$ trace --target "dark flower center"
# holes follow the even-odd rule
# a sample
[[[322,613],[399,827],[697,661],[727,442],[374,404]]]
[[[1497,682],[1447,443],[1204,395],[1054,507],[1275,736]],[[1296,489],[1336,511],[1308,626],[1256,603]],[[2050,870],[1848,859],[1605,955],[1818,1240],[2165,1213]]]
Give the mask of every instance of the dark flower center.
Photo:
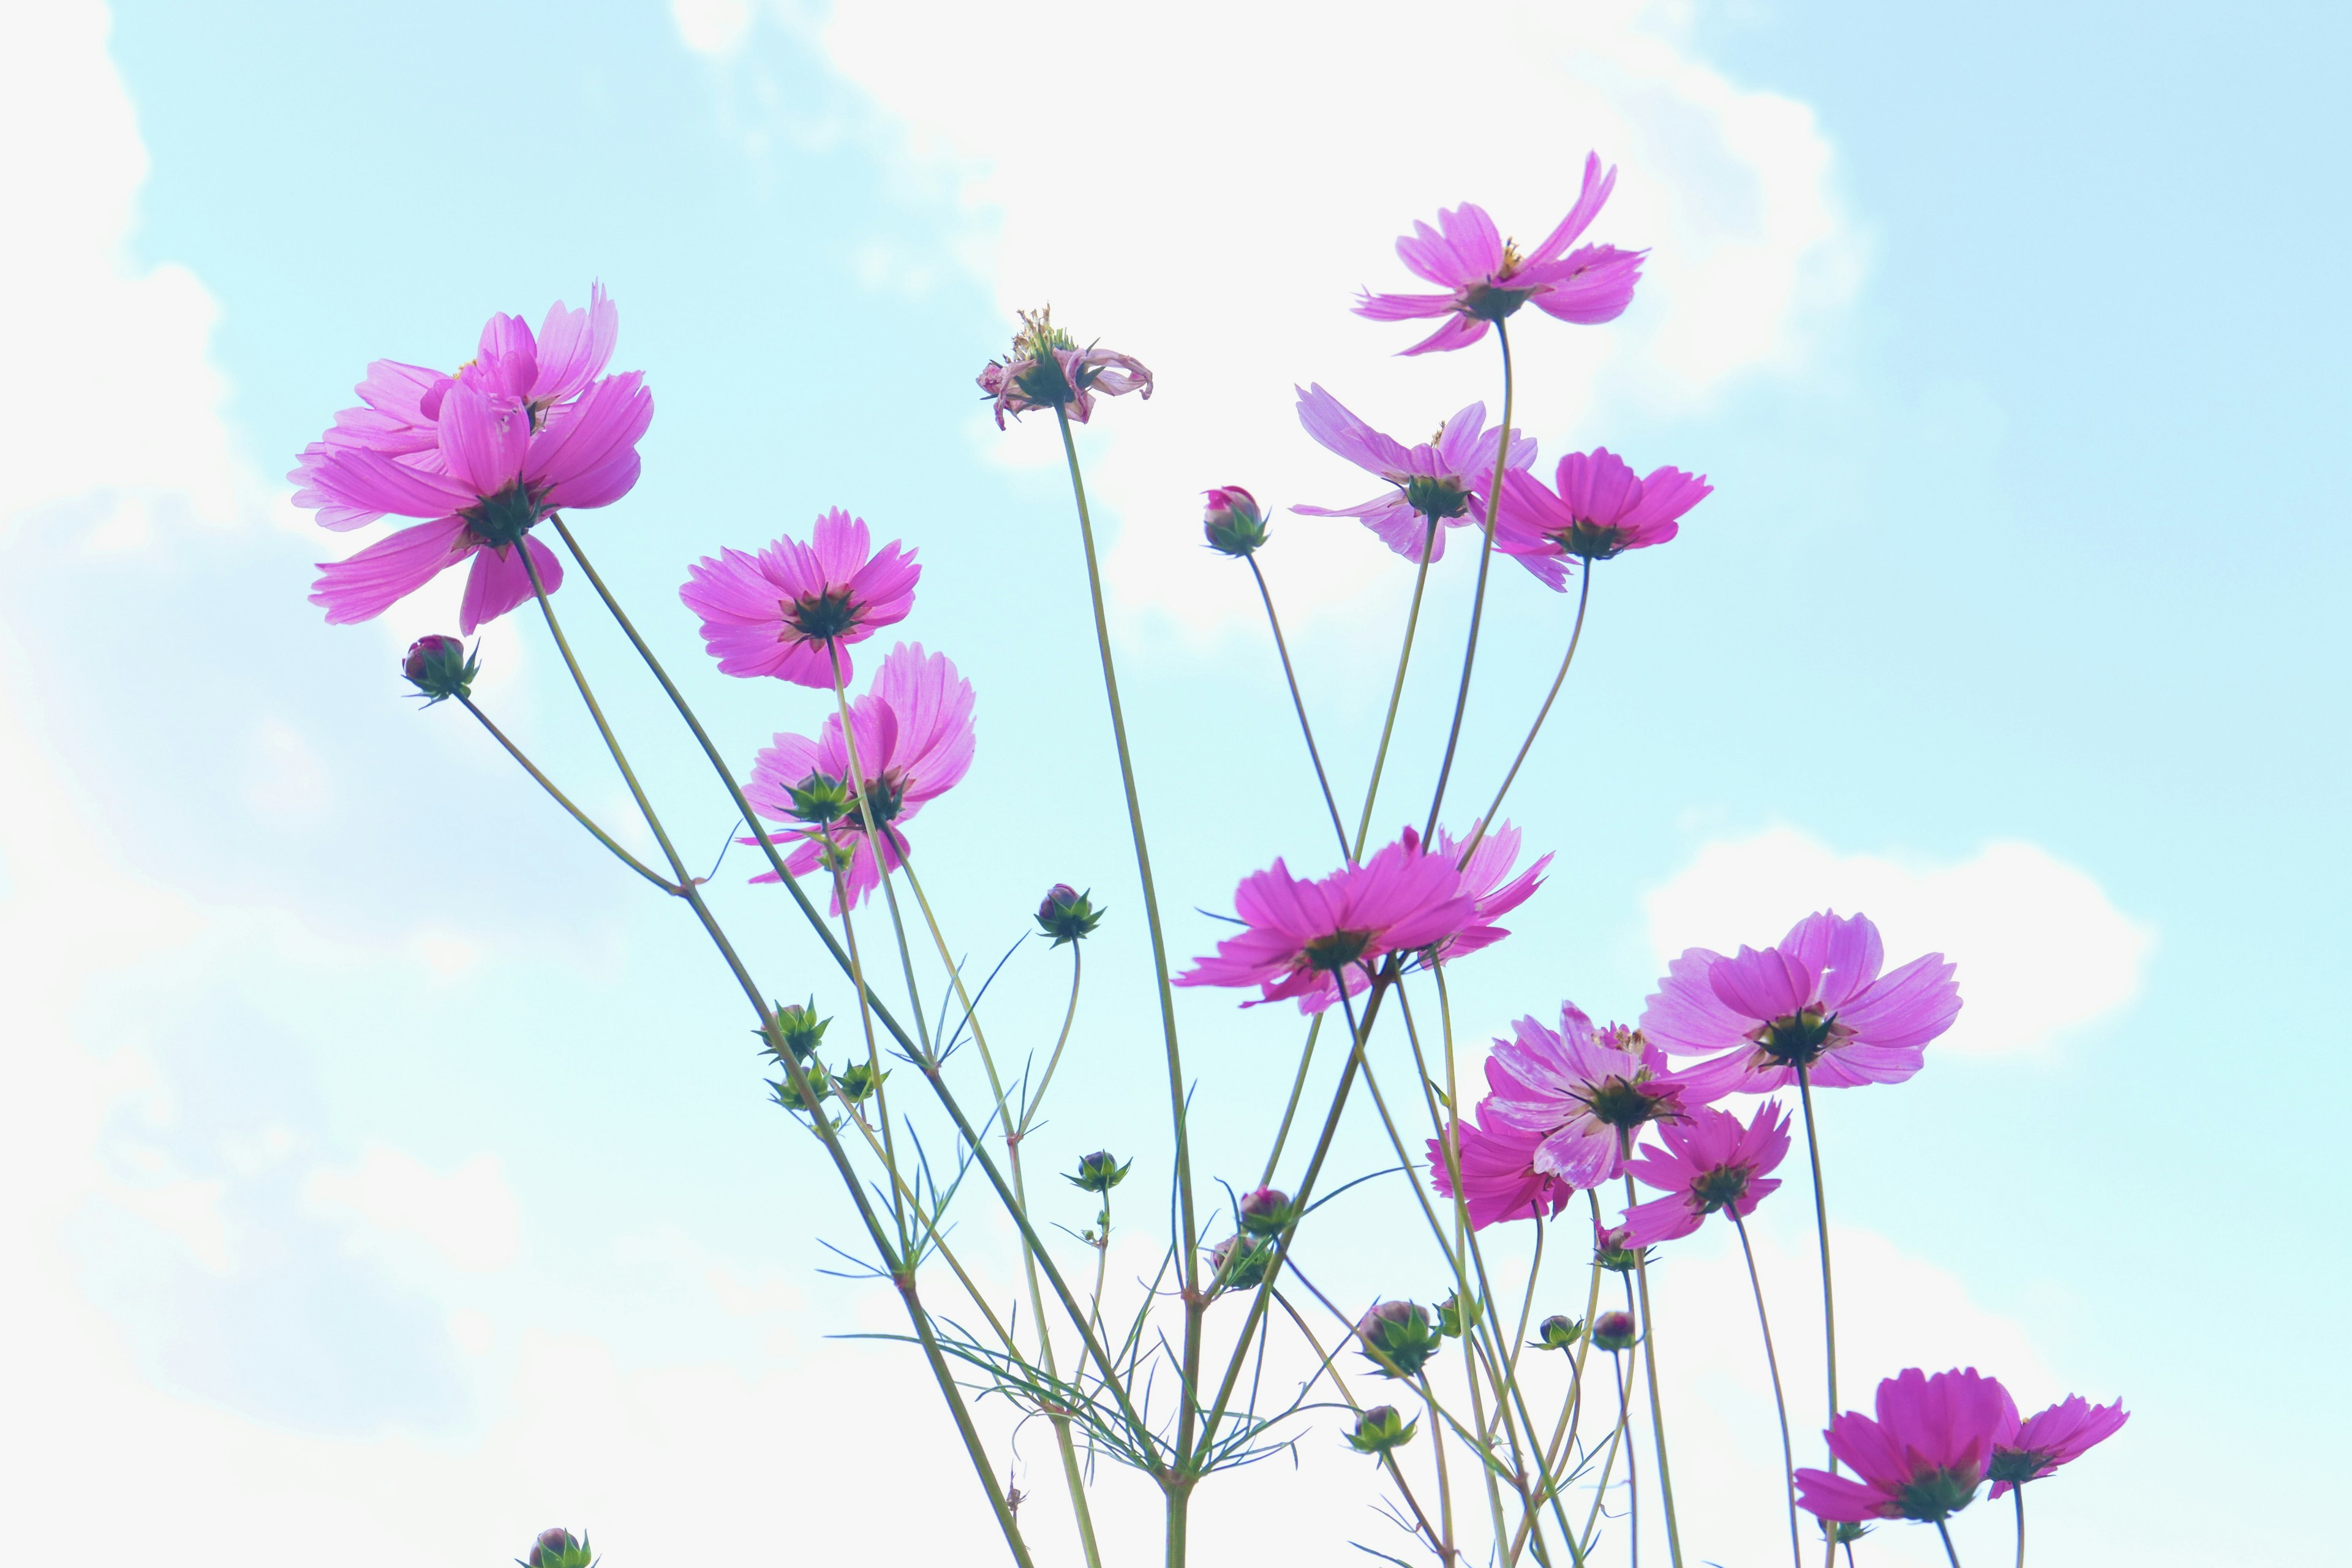
[[[1761,1056],[1783,1066],[1811,1066],[1826,1048],[1852,1033],[1837,1024],[1835,1017],[1813,1006],[1769,1022],[1751,1035]]]
[[[1519,268],[1521,261],[1514,245],[1507,243],[1502,264],[1492,279],[1465,289],[1458,309],[1466,316],[1498,322],[1515,312],[1537,290],[1511,289],[1500,286],[1500,280],[1511,278]]]
[[[1750,1173],[1745,1166],[1722,1166],[1706,1172],[1692,1184],[1691,1194],[1698,1200],[1702,1212],[1710,1214],[1735,1204],[1746,1192]]]
[[[475,506],[457,514],[466,521],[469,533],[481,544],[499,550],[517,544],[544,513],[538,497],[519,481],[496,494],[483,499]]]
[[[1433,477],[1412,476],[1401,485],[1407,505],[1421,516],[1433,520],[1449,519],[1463,515],[1468,509],[1468,496],[1459,478],[1453,476]]]
[[[1078,394],[1064,374],[1058,359],[1051,353],[1040,353],[1034,363],[1016,370],[1013,379],[1024,396],[1040,406],[1053,406],[1071,402]]]
[[[1371,933],[1366,931],[1340,931],[1307,941],[1303,951],[1310,968],[1336,973],[1360,959],[1368,948]]]
[[[1553,531],[1549,536],[1565,552],[1591,560],[1612,559],[1624,549],[1624,531],[1614,526],[1605,526],[1580,518],[1569,529]]]
[[[1636,1128],[1654,1119],[1656,1113],[1656,1100],[1634,1083],[1622,1078],[1612,1077],[1594,1089],[1584,1101],[1593,1117],[1605,1125],[1623,1131]]]
[[[1904,1518],[1921,1522],[1938,1522],[1965,1508],[1972,1500],[1980,1479],[1969,1471],[1939,1468],[1919,1472],[1899,1490],[1896,1500]]]
[[[1995,1481],[2021,1484],[2034,1479],[2055,1457],[2049,1453],[2029,1450],[1995,1448],[1989,1467],[1989,1479]]]
[[[801,637],[812,640],[831,640],[853,630],[862,617],[862,607],[854,602],[847,589],[837,587],[794,601],[779,601],[785,625]]]

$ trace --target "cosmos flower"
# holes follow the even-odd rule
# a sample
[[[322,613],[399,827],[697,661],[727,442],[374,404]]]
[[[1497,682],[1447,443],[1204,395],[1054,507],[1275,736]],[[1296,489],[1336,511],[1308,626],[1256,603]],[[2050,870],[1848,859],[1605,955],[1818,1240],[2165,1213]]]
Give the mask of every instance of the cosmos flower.
[[[895,541],[874,552],[866,522],[835,507],[817,519],[810,542],[781,537],[756,556],[729,548],[693,567],[679,598],[701,618],[701,636],[723,674],[772,677],[823,689],[850,679],[854,668],[846,647],[908,615],[920,570],[911,552]]]
[[[1834,1415],[1826,1435],[1831,1452],[1855,1473],[1850,1478],[1814,1468],[1798,1468],[1799,1504],[1826,1522],[1851,1522],[1900,1519],[1938,1523],[1969,1504],[1985,1478],[2003,1415],[2013,1415],[2014,1405],[1998,1382],[1968,1368],[1928,1375],[1915,1367],[1878,1384],[1874,1419],[1849,1410]]]
[[[1540,1137],[1532,1166],[1581,1189],[1619,1175],[1634,1140],[1651,1122],[1675,1120],[1685,1114],[1683,1082],[1666,1070],[1664,1057],[1635,1032],[1618,1025],[1596,1033],[1587,1014],[1564,1002],[1557,1033],[1525,1016],[1515,1025],[1513,1039],[1495,1042],[1492,1063],[1501,1071],[1490,1106],[1499,1124]]]
[[[2008,1403],[1994,1442],[1988,1473],[1993,1483],[1990,1497],[1997,1501],[2013,1487],[2046,1477],[2120,1430],[2129,1417],[2119,1402],[2096,1407],[2079,1395],[2069,1395],[2065,1400],[2021,1421],[2013,1403]]]
[[[1952,966],[1938,952],[1923,956],[1883,975],[1884,950],[1877,930],[1866,917],[1819,912],[1799,921],[1777,946],[1759,951],[1743,946],[1733,957],[1694,947],[1675,959],[1643,1013],[1642,1033],[1671,1053],[1709,1058],[1676,1070],[1708,1100],[1727,1092],[1764,1092],[1790,1084],[1801,1065],[1814,1086],[1832,1087],[1900,1082],[1920,1070],[1925,1046],[1948,1029],[1961,1005]]]
[[[1712,492],[1706,478],[1664,466],[1642,478],[1604,447],[1589,453],[1571,453],[1559,459],[1554,489],[1530,473],[1513,471],[1505,475],[1506,501],[1497,528],[1496,547],[1515,556],[1535,576],[1558,591],[1565,586],[1568,556],[1591,561],[1610,559],[1624,551],[1664,543],[1677,535],[1680,518]]]
[[[852,704],[851,718],[857,755],[854,773],[838,714],[829,716],[818,739],[781,733],[759,755],[744,793],[763,817],[793,825],[800,843],[786,862],[795,877],[824,868],[841,872],[832,911],[856,905],[879,884],[883,868],[898,868],[907,850],[903,826],[965,775],[973,756],[972,689],[944,655],[926,654],[921,645],[898,644],[887,655],[866,692]],[[882,839],[879,864],[866,833],[856,779],[865,780],[865,804]],[[772,869],[751,879],[757,883],[778,879]]]
[[[1790,1152],[1789,1117],[1777,1101],[1766,1101],[1745,1125],[1734,1113],[1706,1107],[1692,1110],[1685,1120],[1662,1123],[1658,1133],[1665,1147],[1643,1146],[1625,1165],[1639,1183],[1664,1190],[1668,1195],[1630,1207],[1624,1214],[1625,1246],[1645,1247],[1693,1234],[1706,1215],[1728,1208],[1743,1219],[1782,1184],[1769,1175]]]
[[[1597,244],[1569,250],[1597,216],[1613,186],[1615,169],[1603,173],[1597,154],[1588,154],[1580,198],[1556,228],[1525,256],[1503,237],[1486,211],[1472,203],[1440,213],[1436,230],[1416,221],[1413,234],[1398,239],[1396,250],[1409,270],[1444,291],[1433,294],[1364,294],[1355,311],[1381,321],[1445,317],[1441,328],[1402,353],[1412,354],[1463,348],[1485,337],[1489,323],[1505,320],[1528,301],[1558,319],[1582,324],[1604,323],[1621,314],[1631,300],[1644,254]]]
[[[1485,521],[1486,492],[1492,484],[1499,431],[1484,429],[1485,404],[1473,402],[1446,421],[1432,442],[1410,448],[1366,424],[1318,384],[1295,391],[1299,422],[1327,449],[1388,481],[1394,490],[1352,507],[1333,509],[1294,504],[1292,511],[1307,515],[1358,517],[1394,552],[1418,563],[1426,542],[1431,561],[1443,556],[1446,529]],[[1528,468],[1537,458],[1537,442],[1513,432],[1507,461],[1511,469]]]
[[[1492,1115],[1492,1096],[1481,1102],[1472,1121],[1457,1122],[1463,1198],[1474,1230],[1502,1221],[1558,1214],[1578,1190],[1571,1183],[1534,1168],[1534,1153],[1544,1139],[1541,1133],[1503,1124]],[[1450,1201],[1455,1194],[1439,1139],[1425,1141],[1434,1191]],[[1515,1085],[1490,1057],[1486,1068],[1490,1085],[1498,1089]]]
[[[992,402],[996,424],[1004,429],[1005,417],[1050,407],[1064,407],[1072,421],[1083,424],[1090,417],[1096,394],[1112,397],[1138,390],[1147,401],[1153,392],[1153,374],[1134,357],[1097,347],[1078,348],[1069,334],[1051,322],[1049,307],[1035,313],[1021,312],[1022,330],[1015,335],[1008,360],[992,360],[976,379],[982,390]]]

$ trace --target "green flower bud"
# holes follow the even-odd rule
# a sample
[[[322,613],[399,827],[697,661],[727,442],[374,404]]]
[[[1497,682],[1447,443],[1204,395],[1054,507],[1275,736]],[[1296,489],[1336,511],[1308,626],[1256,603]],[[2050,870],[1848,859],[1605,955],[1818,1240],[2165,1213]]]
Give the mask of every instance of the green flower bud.
[[[1215,1271],[1214,1283],[1222,1289],[1250,1289],[1261,1284],[1276,1248],[1275,1242],[1244,1234],[1236,1234],[1212,1248],[1210,1258]]]
[[[1442,1337],[1452,1338],[1461,1337],[1466,1326],[1474,1326],[1482,1320],[1483,1309],[1475,1298],[1467,1304],[1466,1316],[1457,1292],[1450,1295],[1435,1308],[1437,1330]]]
[[[824,1064],[811,1058],[804,1065],[807,1091],[805,1100],[793,1087],[789,1074],[769,1083],[775,1102],[794,1112],[818,1111],[830,1100],[831,1082]]]
[[[1091,934],[1108,910],[1091,906],[1090,892],[1079,893],[1066,884],[1055,884],[1048,892],[1035,912],[1037,922],[1045,934],[1053,937],[1055,947],[1082,939]]]
[[[1612,1353],[1631,1348],[1638,1339],[1637,1326],[1632,1314],[1619,1310],[1600,1314],[1593,1322],[1591,1332],[1591,1342],[1595,1347]]]
[[[1232,557],[1247,557],[1262,545],[1267,537],[1265,513],[1249,490],[1238,486],[1224,486],[1206,491],[1203,528],[1209,547]]]
[[[575,1538],[565,1529],[554,1528],[542,1531],[535,1540],[527,1558],[516,1561],[525,1568],[591,1568],[594,1561],[593,1551],[585,1536]]]
[[[1384,1301],[1374,1304],[1358,1321],[1355,1331],[1364,1353],[1383,1377],[1408,1377],[1416,1374],[1442,1346],[1443,1341],[1429,1315],[1418,1305],[1406,1301]]]
[[[789,808],[794,819],[817,826],[828,825],[851,815],[856,809],[856,795],[845,781],[820,772],[814,772],[797,785],[788,785]]]
[[[459,638],[444,635],[431,635],[414,641],[402,662],[402,674],[427,699],[426,707],[453,697],[468,698],[471,685],[479,673],[478,648],[470,655]]]
[[[1107,1151],[1098,1151],[1081,1157],[1076,1173],[1065,1178],[1087,1192],[1106,1193],[1123,1180],[1132,1162],[1122,1163]]]
[[[1529,1342],[1530,1348],[1565,1350],[1572,1348],[1584,1332],[1581,1321],[1556,1314],[1548,1317],[1538,1324],[1538,1338]]]
[[[1244,1230],[1255,1236],[1268,1237],[1278,1235],[1292,1224],[1298,1213],[1289,1194],[1270,1187],[1262,1187],[1242,1195],[1237,1205],[1240,1221]]]
[[[842,1096],[852,1103],[861,1103],[874,1094],[889,1075],[887,1070],[877,1072],[868,1062],[856,1062],[844,1068],[833,1075],[833,1086]]]
[[[1404,1421],[1393,1406],[1381,1405],[1364,1412],[1346,1440],[1357,1452],[1374,1455],[1385,1455],[1411,1441],[1417,1428],[1417,1420]]]
[[[807,1005],[780,1005],[773,1009],[771,1021],[759,1032],[769,1054],[781,1059],[788,1053],[795,1058],[807,1059],[821,1042],[830,1020],[816,1016],[813,996]]]

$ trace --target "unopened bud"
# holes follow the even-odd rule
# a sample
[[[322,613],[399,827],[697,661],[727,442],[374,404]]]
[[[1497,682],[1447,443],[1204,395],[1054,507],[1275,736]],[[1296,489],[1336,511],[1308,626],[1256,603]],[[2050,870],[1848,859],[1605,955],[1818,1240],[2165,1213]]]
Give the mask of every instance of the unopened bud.
[[[1594,1263],[1600,1268],[1622,1274],[1633,1272],[1646,1258],[1647,1249],[1630,1245],[1629,1232],[1623,1227],[1606,1227],[1596,1225],[1594,1235]]]
[[[1106,1193],[1123,1180],[1132,1161],[1123,1163],[1107,1151],[1097,1151],[1081,1158],[1076,1173],[1065,1178],[1084,1190],[1096,1193]]]
[[[1450,1295],[1435,1308],[1437,1330],[1441,1336],[1448,1338],[1461,1337],[1466,1326],[1475,1326],[1482,1318],[1482,1310],[1475,1297],[1467,1305],[1466,1315],[1458,1292]]]
[[[1583,1334],[1583,1324],[1563,1315],[1548,1316],[1538,1325],[1538,1339],[1530,1342],[1531,1348],[1562,1350],[1570,1349]]]
[[[831,1020],[817,1016],[813,997],[807,1005],[789,1005],[775,1006],[769,1023],[760,1031],[768,1053],[781,1058],[788,1052],[794,1058],[805,1059],[816,1049]]]
[[[788,1110],[797,1112],[820,1112],[831,1095],[831,1080],[824,1067],[820,1061],[812,1058],[804,1064],[805,1094],[795,1089],[789,1074],[776,1080],[768,1080],[775,1102]]]
[[[584,1536],[576,1538],[567,1530],[557,1528],[544,1531],[536,1538],[527,1559],[518,1561],[526,1568],[590,1568],[593,1561],[593,1551]]]
[[[1384,1377],[1407,1377],[1417,1373],[1442,1346],[1443,1341],[1428,1315],[1420,1306],[1408,1301],[1384,1301],[1374,1304],[1359,1321],[1355,1330],[1365,1354]]]
[[[1265,1237],[1278,1235],[1291,1225],[1297,1212],[1289,1194],[1270,1187],[1262,1187],[1244,1194],[1238,1201],[1237,1208],[1243,1228],[1253,1235]]]
[[[1591,1342],[1595,1347],[1612,1352],[1628,1349],[1636,1342],[1638,1335],[1635,1321],[1631,1313],[1620,1310],[1601,1313],[1594,1321],[1591,1330]]]
[[[1215,1272],[1215,1281],[1220,1289],[1250,1289],[1262,1283],[1276,1249],[1274,1242],[1238,1233],[1211,1249],[1210,1258]]]
[[[877,1071],[870,1062],[854,1062],[833,1075],[833,1085],[842,1097],[854,1104],[862,1102],[873,1095],[888,1076],[887,1071]]]
[[[1406,1422],[1393,1406],[1382,1405],[1365,1411],[1348,1437],[1349,1444],[1360,1453],[1383,1455],[1411,1441],[1417,1427],[1417,1418]]]
[[[1203,527],[1205,538],[1210,547],[1232,557],[1248,557],[1266,541],[1265,516],[1251,493],[1239,486],[1224,486],[1206,491]]]
[[[427,699],[426,707],[453,697],[463,699],[470,695],[470,686],[478,674],[478,651],[469,654],[460,638],[444,635],[431,635],[414,641],[402,662],[402,674]]]
[[[1083,939],[1092,933],[1107,911],[1090,904],[1090,892],[1080,893],[1066,884],[1057,884],[1049,890],[1035,913],[1040,929],[1054,939],[1054,947]]]
[[[787,786],[791,815],[798,821],[822,826],[846,817],[856,807],[855,792],[841,779],[821,772],[814,772],[798,784]]]

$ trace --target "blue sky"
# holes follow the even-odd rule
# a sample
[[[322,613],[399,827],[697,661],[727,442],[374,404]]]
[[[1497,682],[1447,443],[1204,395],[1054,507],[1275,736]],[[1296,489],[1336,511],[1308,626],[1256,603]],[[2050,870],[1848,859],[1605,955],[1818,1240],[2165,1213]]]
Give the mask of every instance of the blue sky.
[[[1473,1038],[1566,997],[1631,1018],[1666,952],[1768,940],[1819,903],[1864,900],[1892,948],[1959,962],[1970,1011],[1912,1084],[1827,1108],[1833,1218],[1850,1229],[1850,1384],[1912,1361],[1980,1363],[2035,1394],[2122,1395],[2134,1424],[2037,1500],[2042,1561],[2308,1560],[2321,1524],[2245,1499],[2323,1496],[2334,1412],[2352,1389],[2324,1354],[2347,1281],[2329,1194],[2347,1069],[2332,1041],[2344,947],[2344,617],[2348,545],[2332,468],[2347,409],[2338,16],[2319,9],[1496,6],[1484,61],[1396,41],[1428,18],[1382,5],[1335,30],[1312,7],[1214,6],[1168,31],[1059,4],[1003,17],[907,1],[828,10],[716,1],[382,9],[89,3],[11,17],[0,50],[12,140],[36,151],[4,177],[29,238],[5,263],[13,452],[0,479],[0,917],[9,932],[8,1179],[0,1214],[26,1282],[5,1440],[32,1497],[20,1551],[53,1562],[111,1560],[91,1531],[127,1474],[195,1561],[293,1562],[331,1529],[358,1562],[501,1562],[544,1522],[585,1521],[619,1563],[709,1557],[802,1501],[805,1546],[847,1550],[859,1526],[807,1499],[879,1499],[926,1462],[953,1463],[893,1352],[825,1336],[888,1325],[875,1292],[818,1276],[852,1221],[759,1079],[738,1003],[679,911],[643,900],[451,710],[400,698],[392,661],[451,595],[332,630],[302,601],[331,541],[289,506],[279,476],[372,357],[452,363],[492,310],[535,316],[600,278],[621,302],[621,366],[646,369],[658,400],[644,480],[583,534],[732,750],[808,728],[821,705],[765,683],[724,682],[702,664],[675,587],[692,557],[756,544],[841,503],[919,547],[927,569],[909,637],[950,652],[979,689],[980,762],[923,820],[958,942],[993,961],[1055,879],[1093,886],[1111,903],[1046,1153],[1108,1143],[1166,1178],[1158,1119],[1136,1111],[1158,1060],[1078,565],[1050,429],[998,435],[969,380],[1030,302],[1153,364],[1161,388],[1088,431],[1118,637],[1171,905],[1222,907],[1234,880],[1278,854],[1320,867],[1317,804],[1245,583],[1193,544],[1197,492],[1219,482],[1344,505],[1370,493],[1290,420],[1289,388],[1317,379],[1401,435],[1496,394],[1491,356],[1391,357],[1404,340],[1345,310],[1357,285],[1399,280],[1388,241],[1440,204],[1476,199],[1524,234],[1557,217],[1588,145],[1622,170],[1601,237],[1654,247],[1643,294],[1622,323],[1528,326],[1518,422],[1551,453],[1604,441],[1641,467],[1673,461],[1713,478],[1682,539],[1611,566],[1562,710],[1513,795],[1532,845],[1559,851],[1509,942],[1462,971]],[[1285,517],[1265,558],[1343,799],[1359,792],[1407,571],[1346,523]],[[1204,1169],[1254,1173],[1298,1030],[1276,1012],[1185,1002]],[[1265,1471],[1202,1503],[1211,1537],[1339,1562],[1375,1529],[1363,1471],[1311,1434],[1298,1478]],[[1711,1241],[1666,1279],[1663,1338],[1690,1347],[1691,1464],[1758,1427],[1729,1259]],[[1550,678],[1568,607],[1514,572],[1499,575],[1466,746],[1481,796]],[[493,627],[488,709],[598,813],[626,807],[542,638],[520,621]],[[625,650],[567,593],[560,604],[682,838],[715,853],[729,825]],[[829,985],[806,935],[749,889],[722,899],[783,995]],[[1009,965],[993,1030],[1033,1039],[1058,1019],[1066,971],[1036,943]],[[1772,1494],[1728,1484],[1703,1520],[1726,1563],[1764,1560]],[[1395,803],[1424,793],[1448,656],[1419,661]],[[1404,1294],[1367,1210],[1328,1257],[1335,1292]],[[1764,1211],[1769,1285],[1803,1325],[1801,1206]],[[897,1543],[933,1554],[977,1523],[959,1477]],[[1465,553],[1434,572],[1425,648],[1458,646]],[[1961,1521],[1968,1561],[2000,1561],[2006,1523],[1989,1509]],[[1926,1562],[1924,1542],[1875,1537],[1882,1563]],[[1201,952],[1217,928],[1174,914],[1171,941]],[[1024,1440],[1053,1538],[1046,1451]]]

